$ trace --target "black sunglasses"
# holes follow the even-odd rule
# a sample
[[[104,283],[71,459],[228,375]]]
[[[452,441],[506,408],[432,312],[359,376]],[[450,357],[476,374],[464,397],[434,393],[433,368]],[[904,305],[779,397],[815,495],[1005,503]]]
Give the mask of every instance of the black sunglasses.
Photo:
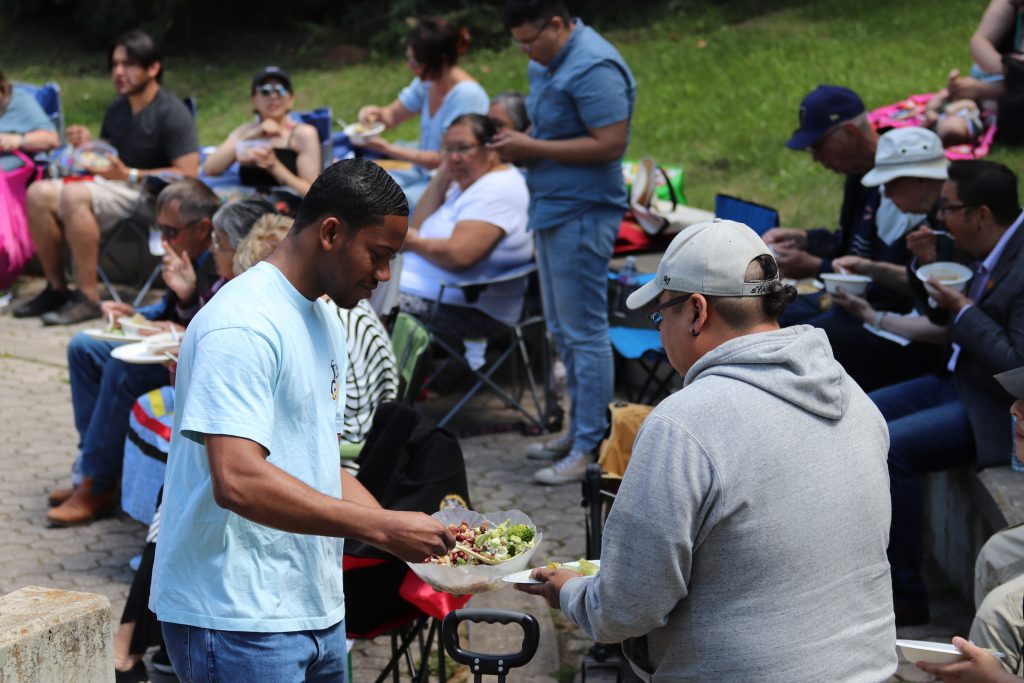
[[[187,229],[190,229],[201,221],[197,220],[185,224],[185,225],[180,228],[172,226],[162,225],[157,224],[157,228],[165,239],[172,240],[176,238],[181,232]]]
[[[659,331],[664,318],[661,312],[665,309],[687,301],[692,295],[692,293],[676,297],[658,306],[653,312],[649,314],[649,319],[654,329]]]

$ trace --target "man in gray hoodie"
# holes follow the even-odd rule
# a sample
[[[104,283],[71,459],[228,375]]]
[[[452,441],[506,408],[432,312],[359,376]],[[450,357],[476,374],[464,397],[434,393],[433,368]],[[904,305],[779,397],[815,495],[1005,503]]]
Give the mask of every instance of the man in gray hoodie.
[[[825,333],[805,325],[780,330],[776,318],[797,292],[779,281],[777,264],[762,240],[745,225],[719,219],[687,228],[674,239],[661,261],[655,279],[630,296],[626,304],[634,309],[658,302],[651,316],[672,365],[684,378],[684,388],[655,407],[638,434],[629,466],[604,530],[601,573],[590,579],[565,570],[537,569],[533,576],[545,583],[518,587],[544,597],[599,642],[620,642],[637,675],[656,681],[818,681],[879,682],[891,676],[897,664],[889,566],[886,557],[890,516],[887,469],[888,433],[879,411],[832,357]]]

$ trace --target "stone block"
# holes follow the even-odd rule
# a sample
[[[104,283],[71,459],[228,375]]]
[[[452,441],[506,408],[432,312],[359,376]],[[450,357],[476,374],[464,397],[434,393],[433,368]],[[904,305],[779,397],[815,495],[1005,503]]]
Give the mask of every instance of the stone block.
[[[110,601],[105,596],[31,586],[0,597],[0,681],[7,683],[50,683],[56,681],[74,681],[78,683],[108,683],[114,681]]]

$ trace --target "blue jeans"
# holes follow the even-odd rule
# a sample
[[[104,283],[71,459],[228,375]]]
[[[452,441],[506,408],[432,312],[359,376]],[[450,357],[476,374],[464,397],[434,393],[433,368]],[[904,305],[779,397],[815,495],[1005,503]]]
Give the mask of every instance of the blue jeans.
[[[594,450],[603,438],[607,427],[607,407],[613,397],[614,372],[612,351],[608,335],[607,297],[609,264],[622,215],[618,210],[590,209],[564,225],[535,231],[535,243],[546,321],[566,368],[570,408],[570,431],[574,436],[574,448],[585,451]]]
[[[175,672],[182,683],[207,683],[243,681],[247,683],[299,683],[303,682],[344,683],[346,679],[346,635],[344,620],[324,630],[271,633],[216,630],[164,622],[161,626],[166,648]]]
[[[72,338],[67,351],[73,410],[76,428],[78,432],[82,474],[93,479],[93,492],[100,493],[118,484],[122,468],[123,452],[131,408],[138,397],[169,382],[168,370],[162,365],[129,365],[112,358],[109,354],[115,344],[92,339],[81,333]]]
[[[892,519],[888,552],[892,575],[895,607],[900,608],[927,607],[927,595],[921,573],[924,556],[924,540],[923,489],[920,475],[954,468],[969,463],[974,459],[974,444],[971,426],[965,410],[956,393],[953,378],[947,375],[929,375],[884,388],[869,394],[887,421],[890,434],[889,469],[892,504]]]

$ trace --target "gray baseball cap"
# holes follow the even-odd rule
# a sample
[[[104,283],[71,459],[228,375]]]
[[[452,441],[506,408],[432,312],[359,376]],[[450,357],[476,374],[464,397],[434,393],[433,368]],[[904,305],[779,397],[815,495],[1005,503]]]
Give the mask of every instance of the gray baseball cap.
[[[778,280],[777,276],[769,280],[747,281],[745,275],[750,262],[762,255],[771,255],[771,251],[759,236],[746,224],[716,218],[710,221],[695,224],[681,231],[671,242],[661,260],[654,278],[631,294],[626,301],[628,309],[639,309],[651,303],[665,290],[725,297],[764,296],[768,291],[770,283]]]
[[[1024,366],[1001,373],[994,376],[997,381],[1001,384],[1006,391],[1014,397],[1020,399],[1024,399]]]

